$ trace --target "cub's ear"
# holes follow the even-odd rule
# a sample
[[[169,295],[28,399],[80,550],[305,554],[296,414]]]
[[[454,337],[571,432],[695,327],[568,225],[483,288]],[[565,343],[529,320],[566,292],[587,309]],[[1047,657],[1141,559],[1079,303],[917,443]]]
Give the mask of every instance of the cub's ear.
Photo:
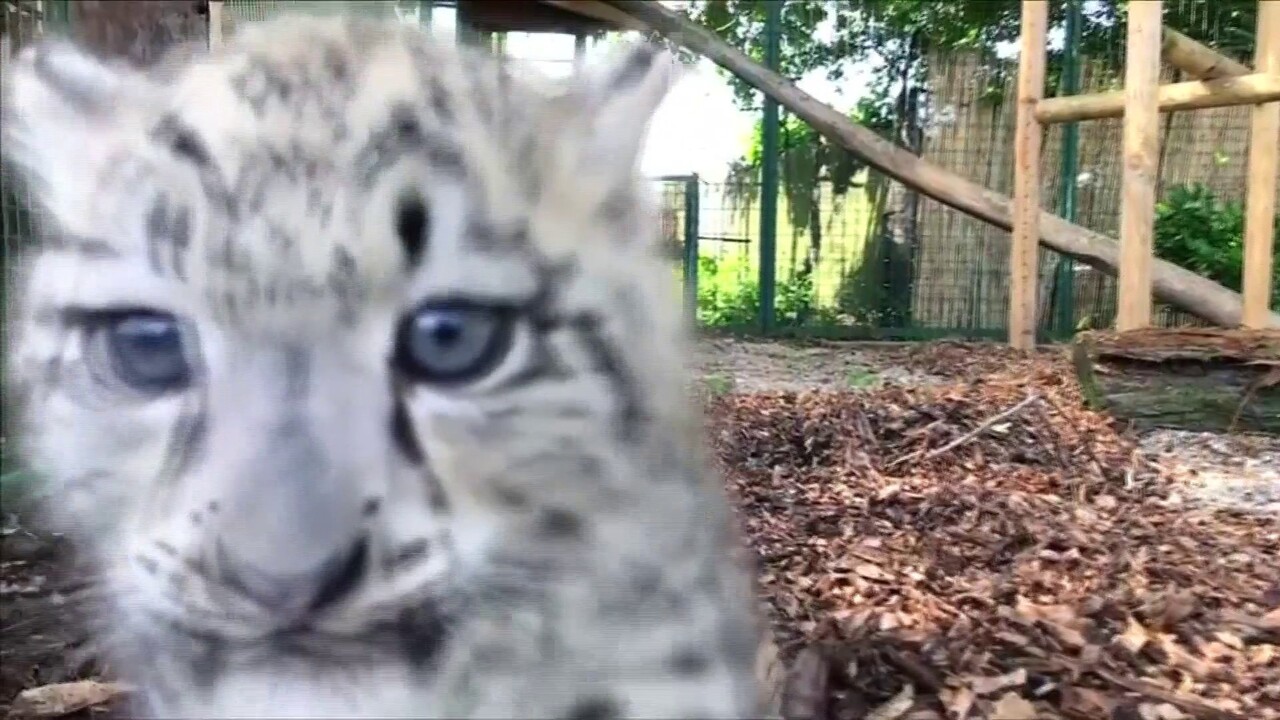
[[[673,54],[651,43],[628,43],[614,49],[601,60],[588,63],[569,82],[568,92],[558,100],[567,108],[568,121],[559,131],[572,133],[571,142],[577,149],[579,167],[630,173],[638,162],[651,120],[681,74],[681,68]]]
[[[2,150],[5,161],[11,161],[53,213],[60,215],[68,203],[83,199],[94,175],[117,142],[142,126],[133,120],[140,118],[144,108],[155,96],[152,83],[143,73],[124,64],[99,60],[65,39],[49,39],[23,49],[7,66],[2,85]]]

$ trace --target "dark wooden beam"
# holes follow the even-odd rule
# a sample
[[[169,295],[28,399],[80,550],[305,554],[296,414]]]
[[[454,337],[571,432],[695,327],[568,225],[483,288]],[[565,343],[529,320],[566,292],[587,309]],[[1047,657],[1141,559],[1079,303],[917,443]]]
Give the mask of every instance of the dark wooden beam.
[[[574,35],[590,35],[602,32],[635,29],[639,25],[626,14],[608,5],[590,0],[581,1],[549,0],[518,2],[507,0],[458,0],[457,7],[459,20],[475,30],[494,33],[512,32],[559,33]],[[626,26],[629,21],[633,27]]]

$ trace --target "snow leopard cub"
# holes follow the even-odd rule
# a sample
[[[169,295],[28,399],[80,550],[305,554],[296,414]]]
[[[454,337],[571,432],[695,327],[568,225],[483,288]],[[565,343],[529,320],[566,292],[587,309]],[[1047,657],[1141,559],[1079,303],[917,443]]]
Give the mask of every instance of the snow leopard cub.
[[[14,58],[5,81],[4,156],[32,188],[48,218],[38,251],[25,260],[10,363],[22,399],[26,457],[47,477],[50,514],[100,569],[106,605],[98,633],[115,672],[140,688],[137,712],[156,717],[742,718],[763,715],[751,668],[759,634],[751,573],[730,560],[738,539],[721,486],[703,464],[699,421],[683,383],[684,331],[672,270],[660,256],[653,194],[636,169],[647,125],[675,76],[674,58],[647,45],[629,46],[565,81],[446,42],[400,23],[291,18],[243,28],[224,48],[183,54],[148,71],[98,59],[63,41],[45,41]]]

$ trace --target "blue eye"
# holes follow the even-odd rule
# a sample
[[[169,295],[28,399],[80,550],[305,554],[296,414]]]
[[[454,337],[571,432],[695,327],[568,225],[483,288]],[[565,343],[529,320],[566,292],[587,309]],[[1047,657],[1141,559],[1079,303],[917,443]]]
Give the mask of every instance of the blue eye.
[[[191,371],[184,348],[182,334],[177,320],[168,314],[140,311],[120,315],[109,320],[103,329],[113,369],[120,380],[135,389],[153,392],[169,391],[187,387],[191,378]]]
[[[454,383],[475,380],[494,369],[502,360],[510,348],[514,324],[514,314],[510,309],[473,304],[448,303],[423,305],[402,321],[396,342],[395,365],[410,377],[423,382]]]

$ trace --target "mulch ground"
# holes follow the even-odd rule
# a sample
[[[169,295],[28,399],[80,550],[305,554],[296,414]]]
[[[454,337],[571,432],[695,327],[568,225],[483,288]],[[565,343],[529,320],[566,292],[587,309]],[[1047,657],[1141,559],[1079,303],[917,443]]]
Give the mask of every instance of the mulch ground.
[[[789,718],[933,718],[1174,720],[1178,718],[1280,719],[1280,520],[1276,516],[1196,509],[1181,499],[1176,484],[1138,454],[1134,443],[1110,418],[1084,410],[1068,365],[1054,355],[1021,356],[943,345],[903,357],[919,371],[957,376],[955,385],[925,388],[730,395],[710,399],[711,435],[761,566],[760,576],[781,654],[791,669],[783,710]]]
[[[24,718],[37,716],[28,712],[10,712],[10,706],[21,691],[100,676],[103,669],[86,649],[87,639],[82,620],[83,606],[77,599],[83,596],[83,576],[76,572],[69,544],[64,540],[15,526],[10,517],[0,531],[0,718]],[[78,714],[49,713],[46,717],[103,717],[88,707],[64,701],[61,708],[79,710]]]
[[[1054,354],[1018,355],[999,348],[944,344],[895,352],[893,365],[916,373],[954,378],[954,383],[925,387],[734,394],[707,398],[710,436],[760,563],[761,585],[789,676],[784,708],[787,717],[830,720],[1055,719],[1175,720],[1183,718],[1274,720],[1280,717],[1280,517],[1200,508],[1187,501],[1173,477],[1138,454],[1134,440],[1107,417],[1083,409],[1068,366]],[[20,689],[101,675],[102,670],[79,650],[82,639],[67,600],[77,584],[60,547],[45,547],[19,530],[6,532],[0,563],[0,718]],[[80,708],[109,687],[79,684]]]

